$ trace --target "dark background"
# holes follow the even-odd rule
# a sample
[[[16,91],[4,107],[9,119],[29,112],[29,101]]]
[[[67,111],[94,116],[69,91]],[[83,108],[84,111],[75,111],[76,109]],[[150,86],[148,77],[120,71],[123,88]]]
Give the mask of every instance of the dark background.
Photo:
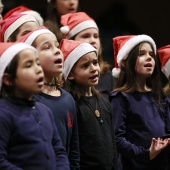
[[[93,18],[94,18],[98,25],[100,30],[103,47],[103,55],[106,60],[113,64],[113,57],[112,38],[117,35],[132,34],[145,34],[149,35],[154,39],[156,43],[158,48],[165,45],[170,44],[170,0],[163,0],[159,1],[153,0],[144,0],[140,1],[136,0],[79,0],[80,2],[81,11],[85,11]],[[47,0],[1,0],[5,7],[4,8],[3,15],[9,10],[16,6],[20,5],[24,5],[32,9],[37,11],[41,14],[44,19],[46,18],[46,14]]]

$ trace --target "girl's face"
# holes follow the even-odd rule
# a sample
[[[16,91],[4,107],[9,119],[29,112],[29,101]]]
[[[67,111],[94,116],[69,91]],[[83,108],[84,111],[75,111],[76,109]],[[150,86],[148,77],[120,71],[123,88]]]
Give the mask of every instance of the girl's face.
[[[142,44],[141,45],[139,51],[139,56],[137,58],[135,69],[138,76],[139,77],[143,78],[147,78],[147,77],[151,76],[154,70],[155,65],[154,54],[153,50],[152,49],[150,44],[148,43],[144,43]]]
[[[39,28],[37,27],[39,27],[37,23],[32,21],[30,22],[31,21],[27,22],[21,25],[19,29],[19,31],[16,37],[17,40],[21,37],[25,35],[30,32],[35,30]]]
[[[95,52],[91,52],[83,56],[77,61],[68,77],[68,79],[73,80],[78,84],[81,86],[88,88],[89,87],[97,85],[98,83],[99,78],[100,74],[100,68],[98,63],[98,59]]]
[[[56,0],[55,7],[56,8],[58,13],[60,16],[68,13],[73,12],[71,13],[77,12],[79,0]]]
[[[34,51],[30,49],[25,49],[19,53],[19,58],[18,65],[16,73],[16,78],[14,82],[15,88],[15,92],[14,92],[17,97],[27,98],[29,99],[32,94],[41,92],[44,84],[44,76],[43,71],[40,65],[39,60],[36,55],[35,51]]]
[[[61,74],[63,70],[63,61],[64,61],[62,52],[61,51],[59,48],[59,44],[55,35],[53,34],[41,34],[35,39],[34,44],[34,45],[38,51],[40,62],[40,63],[42,67],[46,78],[50,79],[57,76],[61,75]]]
[[[99,34],[98,30],[94,28],[89,28],[87,29],[86,29],[82,31],[76,35],[75,40],[80,41],[86,42],[90,44],[96,49],[99,51],[100,47],[100,43]]]

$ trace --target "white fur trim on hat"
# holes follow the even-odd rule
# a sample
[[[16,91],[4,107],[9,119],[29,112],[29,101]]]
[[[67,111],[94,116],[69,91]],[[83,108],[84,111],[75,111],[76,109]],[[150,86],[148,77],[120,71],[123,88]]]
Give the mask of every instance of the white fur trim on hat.
[[[35,31],[25,40],[26,45],[27,44],[32,45],[32,44],[34,41],[39,35],[47,33],[47,34],[51,33],[49,34],[53,34],[50,30],[46,29],[40,29]]]
[[[162,71],[169,80],[170,72],[170,58],[166,63],[162,69]]]
[[[62,34],[66,34],[70,31],[69,26],[64,26],[60,28],[60,30]]]
[[[112,73],[113,77],[118,78],[120,74],[120,70],[121,72],[120,68],[116,68],[116,67],[112,69]]]
[[[39,26],[43,26],[44,22],[43,18],[41,16],[38,12],[32,10],[28,10],[28,11],[21,12],[21,14],[27,14],[32,16],[36,19],[39,24]]]
[[[117,57],[117,61],[119,68],[121,64],[121,61],[127,58],[130,52],[135,46],[144,41],[146,41],[152,44],[152,45],[154,49],[154,53],[156,54],[156,45],[154,41],[150,36],[144,35],[137,35],[130,39],[126,42],[125,43],[119,51]]]
[[[91,45],[88,43],[83,43],[81,44],[74,49],[67,57],[64,63],[63,76],[65,80],[66,80],[72,68],[77,61],[84,55],[90,52],[94,52],[92,51],[96,52],[97,55],[97,50]]]
[[[0,59],[0,67],[1,65],[0,70],[0,88],[1,90],[2,82],[2,78],[5,70],[8,65],[15,56],[20,52],[25,49],[31,49],[35,51],[38,58],[37,50],[33,47],[24,43],[17,43],[11,46],[7,49],[5,51],[1,56]]]
[[[93,20],[88,20],[84,21],[78,24],[74,27],[71,29],[66,38],[67,39],[69,39],[83,30],[84,30],[88,28],[94,28],[98,29],[97,25],[96,24]]]
[[[12,23],[6,30],[4,34],[4,42],[7,42],[8,39],[14,31],[18,28],[23,24],[27,22],[31,21],[35,22],[39,25],[36,20],[35,18],[30,15],[24,15],[22,16]]]

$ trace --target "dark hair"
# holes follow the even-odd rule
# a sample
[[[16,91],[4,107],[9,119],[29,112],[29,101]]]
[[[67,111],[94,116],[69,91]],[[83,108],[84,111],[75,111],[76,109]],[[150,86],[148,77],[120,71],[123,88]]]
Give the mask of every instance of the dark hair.
[[[124,60],[124,67],[122,64],[120,75],[115,84],[115,88],[114,91],[120,91],[128,93],[131,93],[135,91],[135,76],[133,75],[136,75],[135,67],[141,44],[145,43],[149,43],[150,44],[153,51],[154,51],[153,46],[148,42],[142,42],[132,49],[127,58],[127,59]],[[152,75],[146,79],[146,85],[152,89],[152,90],[156,95],[156,97],[159,104],[161,102],[162,88],[160,80],[160,71],[158,61],[158,57],[154,54],[153,59],[154,57],[155,63],[155,67]]]
[[[10,38],[8,38],[10,42],[15,42],[17,40],[17,36],[20,30],[20,27],[16,29],[9,37]]]
[[[84,88],[76,84],[74,80],[71,80],[67,79],[64,83],[64,84],[63,88],[71,94],[76,101],[80,100],[82,96],[85,96],[85,93]],[[101,95],[97,89],[93,86],[92,89],[92,93],[98,96],[99,98]]]
[[[56,0],[52,0],[48,3],[47,10],[47,17],[44,23],[44,27],[45,25],[49,30],[55,34],[59,42],[61,42],[61,41],[63,38],[64,37],[60,30],[61,25],[60,22],[60,17],[62,16],[59,16],[57,9],[54,7],[56,2]],[[78,10],[76,11],[80,11],[80,6],[78,2]]]
[[[101,75],[106,73],[111,69],[111,65],[106,61],[103,60],[102,47],[101,38],[99,35],[100,47],[98,54],[98,60],[100,68],[100,73]],[[80,32],[78,33],[69,39],[74,40],[75,40],[75,39],[77,35],[77,34],[81,33]]]
[[[6,68],[4,72],[4,73],[8,73],[10,75],[9,78],[10,83],[11,81],[12,86],[8,86],[2,82],[2,88],[1,86],[0,96],[1,98],[5,98],[11,96],[13,96],[13,91],[14,83],[16,76],[18,64],[19,58],[19,54],[17,54],[11,61]]]

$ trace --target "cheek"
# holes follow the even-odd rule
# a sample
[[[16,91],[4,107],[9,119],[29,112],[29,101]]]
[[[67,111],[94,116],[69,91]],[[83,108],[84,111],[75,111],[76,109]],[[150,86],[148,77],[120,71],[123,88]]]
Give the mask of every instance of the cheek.
[[[44,56],[39,56],[39,60],[41,65],[43,68],[48,66],[48,64],[49,66],[51,62],[50,57],[43,55]]]

